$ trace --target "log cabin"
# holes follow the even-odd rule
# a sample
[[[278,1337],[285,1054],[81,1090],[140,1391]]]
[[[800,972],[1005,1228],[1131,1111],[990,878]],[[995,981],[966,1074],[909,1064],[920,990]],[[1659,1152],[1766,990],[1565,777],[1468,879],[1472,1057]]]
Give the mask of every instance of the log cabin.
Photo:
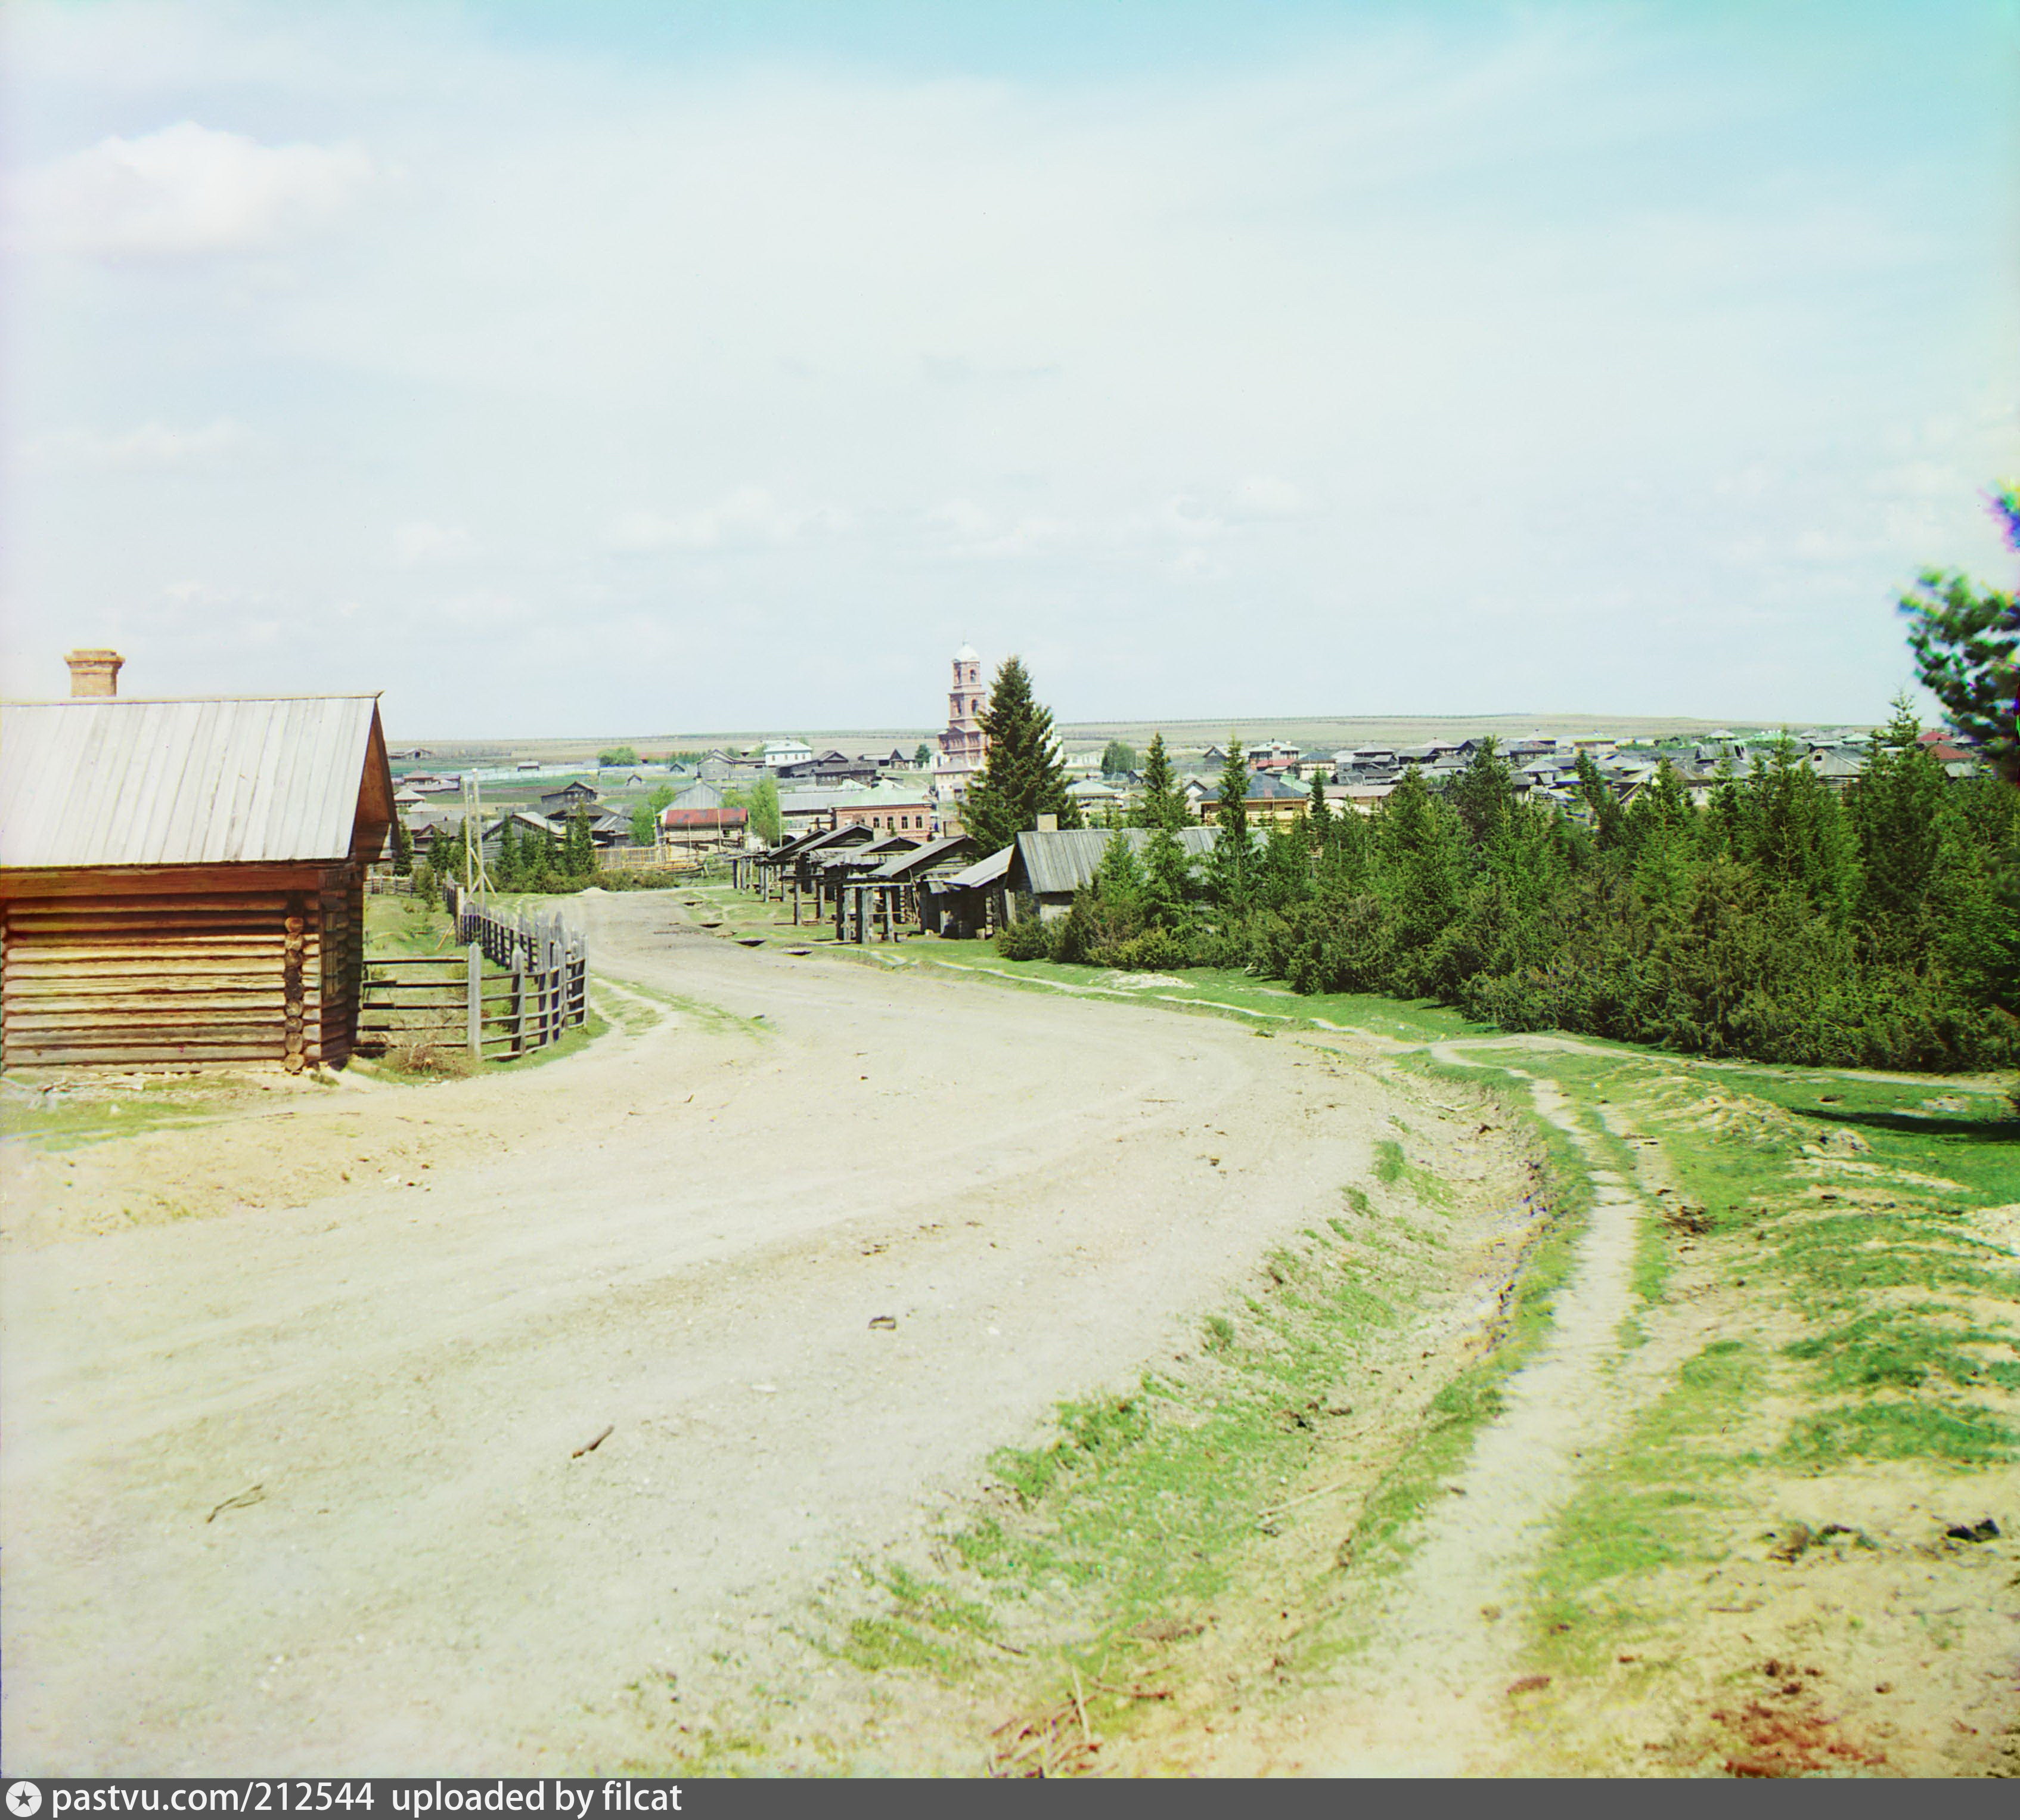
[[[96,669],[73,667],[74,696],[66,701],[0,703],[0,1063],[13,1067],[276,1063],[290,1071],[347,1061],[356,1036],[363,973],[364,870],[380,852],[393,816],[393,791],[376,696],[157,700],[120,699],[101,684],[107,653],[93,653]]]

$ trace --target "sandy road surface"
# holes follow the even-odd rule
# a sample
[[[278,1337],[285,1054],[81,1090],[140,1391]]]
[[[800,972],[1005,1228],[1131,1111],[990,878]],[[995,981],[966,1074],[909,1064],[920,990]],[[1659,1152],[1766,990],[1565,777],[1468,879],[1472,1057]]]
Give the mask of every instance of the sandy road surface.
[[[511,1770],[622,1759],[627,1686],[692,1671],[710,1649],[770,1639],[824,1573],[916,1528],[936,1496],[972,1482],[991,1448],[1030,1435],[1055,1399],[1124,1375],[1367,1167],[1389,1110],[1379,1086],[1330,1074],[1304,1046],[1225,1022],[741,950],[679,929],[663,897],[583,900],[600,966],[762,1023],[737,1026],[686,1011],[525,1075],[421,1089],[298,1096],[283,1117],[100,1145],[78,1179],[12,1168],[0,1395],[6,1768],[11,1772]],[[65,1193],[117,1194],[122,1174],[205,1184],[198,1217],[56,1242]]]

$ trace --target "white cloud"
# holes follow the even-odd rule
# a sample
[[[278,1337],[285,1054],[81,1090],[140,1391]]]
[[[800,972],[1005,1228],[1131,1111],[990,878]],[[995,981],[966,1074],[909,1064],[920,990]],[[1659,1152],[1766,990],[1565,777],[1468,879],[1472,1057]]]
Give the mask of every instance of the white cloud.
[[[249,137],[186,121],[136,138],[114,136],[29,172],[20,181],[16,203],[31,245],[92,256],[168,256],[239,251],[266,245],[294,230],[325,220],[341,209],[375,173],[372,160],[357,145],[264,145]]]
[[[641,510],[623,516],[610,528],[610,547],[634,554],[659,550],[707,550],[793,544],[811,535],[835,534],[848,530],[853,520],[846,510],[829,503],[804,508],[787,507],[761,488],[743,486],[708,506],[670,514]]]
[[[104,432],[77,427],[56,432],[28,441],[21,451],[22,464],[32,470],[114,471],[173,469],[209,464],[244,451],[255,441],[246,426],[226,419],[200,427],[180,430],[153,421],[124,431]]]

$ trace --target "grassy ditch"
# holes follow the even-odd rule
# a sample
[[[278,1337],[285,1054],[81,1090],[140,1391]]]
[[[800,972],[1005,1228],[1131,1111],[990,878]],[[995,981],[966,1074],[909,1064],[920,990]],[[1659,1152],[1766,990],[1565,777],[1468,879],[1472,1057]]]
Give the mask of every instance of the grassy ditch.
[[[2020,1277],[2012,1248],[2020,1186],[2020,1122],[1993,1085],[1683,1063],[1666,1058],[1531,1057],[1594,1120],[1610,1112],[1644,1134],[1642,1186],[1657,1210],[1644,1240],[1660,1259],[1637,1273],[1648,1337],[1673,1364],[1622,1436],[1574,1491],[1538,1562],[1526,1644],[1527,1666],[1551,1684],[1548,1732],[1560,1767],[1620,1767],[1615,1715],[1626,1698],[1666,1716],[1662,1767],[1794,1775],[1880,1760],[1822,1722],[1768,1721],[1760,1702],[1719,1704],[1722,1686],[1760,1670],[1730,1655],[1803,1660],[1833,1687],[1860,1673],[1884,1693],[1913,1664],[1872,1662],[1897,1600],[1996,1615],[1970,1571],[1981,1542],[1954,1540],[1940,1512],[2008,1507],[2020,1440]],[[1977,1734],[1959,1718],[1974,1677],[1966,1661],[1954,1693],[1943,1688],[1920,1667],[1932,1752]],[[1755,1735],[1809,1738],[1809,1746],[1760,1750]],[[1905,1634],[1891,1646],[1927,1655],[1925,1644]]]
[[[1342,1189],[1335,1212],[1270,1254],[1246,1295],[1202,1319],[1190,1347],[1128,1389],[1062,1405],[1045,1442],[994,1455],[991,1493],[944,1535],[932,1571],[866,1568],[862,1610],[827,1612],[830,1652],[865,1671],[922,1673],[946,1684],[981,1678],[990,1696],[1032,1711],[1055,1706],[1117,1743],[1165,1706],[1226,1674],[1277,1679],[1355,1647],[1357,1597],[1408,1559],[1413,1523],[1499,1408],[1499,1386],[1548,1331],[1551,1299],[1566,1273],[1586,1186],[1513,1168],[1492,1193],[1515,1200],[1526,1186],[1552,1212],[1527,1226],[1524,1261],[1498,1326],[1468,1357],[1445,1357],[1426,1373],[1423,1321],[1462,1277],[1480,1208],[1455,1210],[1459,1190],[1393,1139],[1371,1180]],[[1466,1110],[1520,1115],[1510,1097],[1466,1079],[1422,1086]]]

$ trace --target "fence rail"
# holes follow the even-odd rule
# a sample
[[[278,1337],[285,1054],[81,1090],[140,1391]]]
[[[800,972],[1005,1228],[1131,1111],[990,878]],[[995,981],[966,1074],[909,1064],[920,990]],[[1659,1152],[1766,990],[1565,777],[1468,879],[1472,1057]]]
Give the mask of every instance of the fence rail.
[[[368,956],[359,1037],[381,1049],[394,1042],[465,1045],[474,1059],[515,1057],[558,1041],[587,1015],[588,972],[585,939],[564,924],[559,913],[525,912],[507,918],[452,882],[445,889],[445,903],[461,952],[442,956]],[[500,971],[486,974],[485,961]]]

